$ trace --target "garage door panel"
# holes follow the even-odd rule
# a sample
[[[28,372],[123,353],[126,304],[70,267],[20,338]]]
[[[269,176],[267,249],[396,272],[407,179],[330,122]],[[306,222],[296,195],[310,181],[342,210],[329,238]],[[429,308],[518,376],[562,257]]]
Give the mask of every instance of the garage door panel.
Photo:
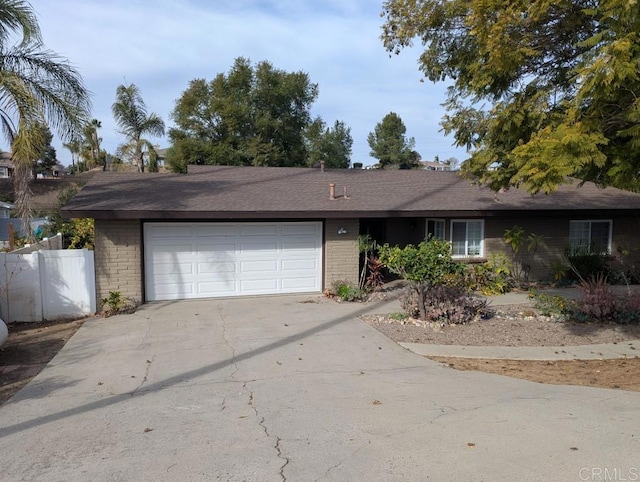
[[[282,278],[282,289],[288,292],[296,291],[302,288],[312,289],[316,287],[316,282],[315,278],[311,277],[296,277],[292,278]]]
[[[175,262],[171,263],[157,263],[154,265],[153,274],[156,276],[165,276],[172,275],[170,276],[181,275],[190,275],[194,273],[193,267],[193,263],[189,262]]]
[[[317,262],[316,258],[302,258],[298,259],[288,259],[282,261],[282,272],[293,271],[314,271],[318,269]]]
[[[172,295],[176,295],[176,297],[168,298],[164,299],[178,299],[182,297],[187,297],[191,295],[195,294],[194,285],[193,283],[181,283],[173,281],[172,282],[164,283],[160,282],[156,284],[156,292],[160,295],[167,296]]]
[[[194,232],[196,236],[201,237],[207,238],[212,237],[234,237],[238,235],[240,231],[239,226],[231,224],[199,224],[195,226]]]
[[[272,273],[278,270],[278,261],[274,260],[262,261],[257,260],[255,261],[245,261],[240,263],[240,272],[244,274],[245,273],[250,273],[267,272]]]
[[[270,294],[275,292],[278,288],[278,280],[273,278],[268,278],[266,279],[241,280],[240,284],[240,288],[243,293],[250,294]]]
[[[154,240],[153,248],[151,252],[160,256],[170,255],[173,253],[192,253],[194,249],[193,243],[180,242],[184,240],[177,238],[173,239],[168,239]]]
[[[315,253],[319,247],[316,242],[312,239],[308,240],[302,239],[296,239],[292,240],[286,240],[282,242],[282,250],[292,251],[291,255],[300,252],[305,253]]]
[[[145,271],[147,300],[154,300],[227,296],[240,296],[248,294],[271,294],[321,291],[322,257],[322,224],[318,222],[284,222],[192,223],[145,223]]]
[[[199,297],[234,296],[237,291],[237,283],[233,280],[221,280],[217,281],[211,280],[213,281],[202,282],[198,284],[199,288]]]
[[[244,255],[257,257],[264,256],[272,256],[274,257],[278,255],[278,243],[272,239],[254,239],[250,238],[246,241],[241,241],[239,248],[240,255]]]
[[[315,237],[320,233],[320,224],[304,224],[294,223],[290,224],[284,223],[281,228],[281,231],[284,236],[307,235]]]
[[[222,243],[218,245],[206,243],[198,243],[197,248],[196,255],[206,257],[210,259],[226,259],[231,260],[235,258],[234,252],[236,249],[236,243]]]
[[[236,263],[232,261],[225,261],[221,262],[197,262],[197,273],[203,275],[222,274],[235,273],[236,269]]]
[[[244,223],[240,225],[240,236],[268,236],[270,237],[278,235],[278,225],[275,223]]]

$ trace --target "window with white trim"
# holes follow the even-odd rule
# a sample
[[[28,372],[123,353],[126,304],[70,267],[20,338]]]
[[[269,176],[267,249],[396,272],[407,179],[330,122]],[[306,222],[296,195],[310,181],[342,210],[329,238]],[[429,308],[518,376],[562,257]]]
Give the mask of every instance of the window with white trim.
[[[441,240],[445,240],[445,221],[442,219],[427,219],[426,224],[426,235],[427,239],[432,237]]]
[[[569,241],[570,249],[594,253],[611,253],[611,247],[612,225],[612,220],[570,220]]]
[[[455,257],[483,257],[484,220],[451,220],[451,232],[452,254]]]

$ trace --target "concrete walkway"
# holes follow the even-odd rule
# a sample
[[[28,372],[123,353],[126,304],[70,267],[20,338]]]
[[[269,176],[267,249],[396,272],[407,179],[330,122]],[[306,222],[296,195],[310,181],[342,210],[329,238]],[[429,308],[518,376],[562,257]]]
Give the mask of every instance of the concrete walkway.
[[[640,341],[634,340],[612,344],[603,344],[553,347],[549,346],[538,347],[476,346],[446,345],[438,345],[407,343],[399,343],[405,348],[419,355],[429,357],[433,356],[465,358],[524,360],[582,360],[631,358],[640,357]]]
[[[391,481],[436,480],[502,481],[525,480],[568,481],[590,480],[591,475],[615,469],[621,480],[630,480],[640,469],[640,394],[615,390],[541,384],[483,373],[457,371],[406,351],[357,318],[361,314],[383,312],[384,304],[339,304],[318,296],[280,297],[148,304],[135,314],[88,321],[37,378],[0,409],[0,470],[2,481],[294,481],[372,480]]]

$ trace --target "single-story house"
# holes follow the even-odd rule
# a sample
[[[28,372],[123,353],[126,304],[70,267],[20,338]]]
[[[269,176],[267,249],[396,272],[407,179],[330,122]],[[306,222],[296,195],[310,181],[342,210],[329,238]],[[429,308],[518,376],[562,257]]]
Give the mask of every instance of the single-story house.
[[[637,256],[640,243],[640,195],[612,188],[601,189],[590,183],[565,185],[553,194],[532,196],[516,188],[496,193],[461,178],[456,172],[433,171],[234,167],[226,166],[190,166],[188,174],[98,173],[63,209],[64,217],[94,217],[97,299],[105,298],[111,290],[140,301],[285,293],[320,292],[338,279],[357,283],[359,266],[358,235],[369,234],[380,243],[399,244],[418,243],[429,234],[452,241],[453,255],[465,261],[480,262],[494,253],[511,253],[503,239],[505,230],[515,225],[547,238],[530,263],[532,278],[549,278],[551,261],[559,259],[568,246],[604,245],[612,255],[624,249]]]

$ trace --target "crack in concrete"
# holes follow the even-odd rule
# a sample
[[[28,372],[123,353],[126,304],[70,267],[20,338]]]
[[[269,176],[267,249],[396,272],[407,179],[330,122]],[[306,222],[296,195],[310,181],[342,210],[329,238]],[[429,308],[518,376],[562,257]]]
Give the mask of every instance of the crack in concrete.
[[[131,396],[135,395],[138,391],[140,391],[146,382],[147,382],[150,369],[150,368],[152,364],[155,360],[155,355],[150,359],[152,360],[146,360],[146,367],[144,376],[142,380],[138,386],[131,392]]]
[[[330,472],[338,468],[347,460],[351,459],[359,453],[363,449],[371,444],[371,440],[367,440],[367,443],[364,445],[362,445],[352,452],[351,452],[349,456],[342,459],[335,464],[327,468],[323,477],[321,478],[315,479],[315,482],[329,477]]]
[[[259,420],[258,424],[262,429],[267,437],[275,439],[275,443],[274,447],[276,454],[278,458],[284,461],[279,470],[279,474],[282,480],[286,482],[286,477],[284,473],[285,468],[290,463],[290,459],[282,454],[282,451],[280,446],[282,439],[278,436],[270,434],[268,429],[265,423],[265,417],[260,416],[259,412],[255,405],[253,404],[254,396],[253,392],[250,392],[248,404],[253,410],[256,416]],[[245,388],[246,388],[246,383],[244,384]]]
[[[232,373],[230,374],[230,378],[233,379],[239,370],[236,360],[236,351],[229,339],[227,335],[227,331],[226,320],[224,316],[222,306],[218,306],[218,313],[222,323],[222,336],[224,344],[228,347],[232,354],[231,359],[231,363],[233,367]]]

